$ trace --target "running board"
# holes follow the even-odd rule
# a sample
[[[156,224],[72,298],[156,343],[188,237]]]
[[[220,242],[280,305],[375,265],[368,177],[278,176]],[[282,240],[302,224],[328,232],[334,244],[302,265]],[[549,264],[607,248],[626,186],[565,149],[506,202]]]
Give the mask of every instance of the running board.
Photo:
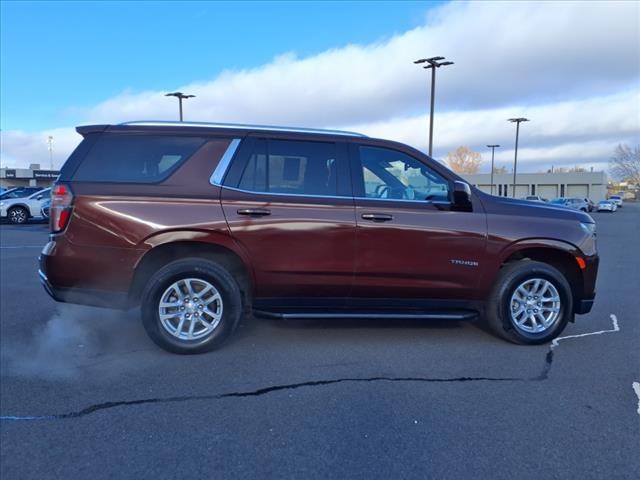
[[[254,315],[268,318],[304,320],[313,319],[397,319],[401,320],[405,319],[426,320],[444,320],[461,321],[472,320],[477,317],[477,312],[471,311],[440,312],[422,313],[382,313],[378,312],[364,313],[345,312],[333,313],[286,313],[272,312],[260,310],[253,310]]]

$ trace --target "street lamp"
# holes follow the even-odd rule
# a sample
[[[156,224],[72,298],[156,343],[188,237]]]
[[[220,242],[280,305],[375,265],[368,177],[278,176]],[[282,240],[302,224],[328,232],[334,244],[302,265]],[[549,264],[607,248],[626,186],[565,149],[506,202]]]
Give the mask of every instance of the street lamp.
[[[494,145],[485,145],[488,147],[492,149],[491,168],[491,181],[490,179],[491,187],[491,195],[495,194],[494,193],[494,158],[495,148],[497,148],[501,146],[497,144],[492,144]]]
[[[436,69],[442,66],[452,65],[455,63],[450,61],[441,62],[446,58],[444,57],[438,56],[429,58],[416,60],[413,64],[419,64],[428,63],[429,65],[422,67],[425,69],[432,69],[431,82],[430,116],[429,139],[429,148],[428,152],[429,156],[432,156],[434,112],[435,75]]]
[[[53,170],[53,160],[52,156],[53,152],[53,136],[49,135],[47,140],[49,155],[50,153],[50,169]]]
[[[182,100],[195,97],[195,95],[188,95],[181,92],[171,92],[173,93],[168,93],[164,96],[173,96],[179,99],[179,110],[180,120],[182,123],[183,119],[183,113]]]
[[[513,182],[513,187],[512,194],[513,192],[513,198],[517,197],[516,196],[515,192],[516,190],[516,182],[517,160],[518,146],[519,130],[519,126],[521,122],[528,122],[529,119],[522,117],[514,118],[508,119],[509,122],[516,123],[516,131],[515,152],[514,159]]]

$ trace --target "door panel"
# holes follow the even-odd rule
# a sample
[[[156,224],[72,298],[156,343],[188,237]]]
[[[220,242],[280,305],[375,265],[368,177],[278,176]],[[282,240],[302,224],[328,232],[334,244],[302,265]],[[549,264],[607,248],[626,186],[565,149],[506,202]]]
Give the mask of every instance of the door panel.
[[[456,211],[448,201],[450,188],[447,180],[428,165],[407,154],[393,150],[389,153],[368,151],[361,148],[352,148],[352,173],[356,195],[357,257],[353,297],[442,299],[476,299],[476,288],[482,266],[482,256],[486,247],[486,218],[480,201],[472,199],[472,212]],[[375,177],[389,184],[389,188],[376,186]],[[386,195],[396,198],[371,198]],[[390,172],[396,180],[387,176]]]
[[[222,205],[233,237],[247,253],[254,269],[256,288],[255,295],[259,297],[347,297],[352,283],[354,266],[355,236],[354,208],[352,199],[315,199],[282,195],[263,195],[222,188]],[[260,209],[268,211],[269,215],[246,215],[238,212],[246,209]]]
[[[486,242],[486,220],[479,204],[474,204],[474,212],[452,211],[449,207],[435,204],[420,204],[411,202],[386,202],[356,198],[357,244],[358,255],[353,295],[357,297],[408,298],[438,299],[445,298],[474,299],[474,293],[482,264],[482,257]],[[361,217],[371,213],[392,216],[391,220],[383,222],[370,221]]]
[[[251,148],[243,148],[246,158],[234,159],[231,168],[235,185],[229,185],[226,178],[221,194],[222,206],[233,237],[251,260],[255,278],[255,297],[286,297],[290,298],[347,297],[351,288],[355,263],[355,212],[345,145],[338,143],[315,141],[291,141],[279,139],[252,139]]]

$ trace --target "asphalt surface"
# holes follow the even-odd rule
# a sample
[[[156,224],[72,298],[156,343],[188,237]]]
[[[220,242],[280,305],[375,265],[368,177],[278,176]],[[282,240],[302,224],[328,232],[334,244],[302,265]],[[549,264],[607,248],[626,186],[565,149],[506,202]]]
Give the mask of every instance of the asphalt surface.
[[[631,384],[640,381],[640,205],[628,204],[616,213],[596,213],[601,261],[595,309],[568,326],[562,336],[602,333],[560,340],[550,353],[550,346],[524,347],[504,343],[474,324],[449,322],[373,321],[322,321],[302,322],[247,319],[222,350],[199,356],[177,356],[161,351],[148,340],[134,311],[126,314],[100,309],[56,304],[44,293],[36,277],[36,257],[47,236],[44,225],[0,226],[0,443],[0,475],[1,479],[52,478],[351,478],[640,478],[640,401]]]

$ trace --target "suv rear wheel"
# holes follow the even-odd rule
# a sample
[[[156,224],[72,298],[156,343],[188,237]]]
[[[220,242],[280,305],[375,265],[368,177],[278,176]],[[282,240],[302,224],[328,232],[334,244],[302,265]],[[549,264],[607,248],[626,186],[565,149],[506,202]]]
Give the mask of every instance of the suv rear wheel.
[[[235,280],[224,268],[212,262],[197,258],[188,258],[169,263],[153,275],[147,284],[142,296],[142,318],[144,327],[151,339],[160,347],[171,352],[184,354],[201,353],[217,348],[233,331],[239,322],[242,311],[242,304],[240,290]]]
[[[512,342],[522,344],[541,344],[551,341],[563,331],[572,314],[572,293],[566,278],[554,267],[544,263],[528,260],[522,260],[504,266],[490,295],[487,304],[486,318],[489,325],[496,334]]]

